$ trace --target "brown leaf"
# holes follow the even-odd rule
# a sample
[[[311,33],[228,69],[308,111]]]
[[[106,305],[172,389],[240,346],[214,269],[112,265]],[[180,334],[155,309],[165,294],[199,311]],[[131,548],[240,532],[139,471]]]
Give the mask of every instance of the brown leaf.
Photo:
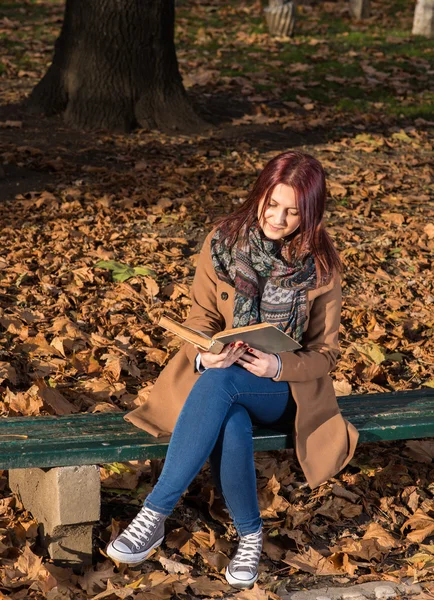
[[[162,366],[166,360],[167,356],[166,352],[160,349],[156,348],[147,348],[145,349],[147,360],[149,361],[157,364],[160,366]]]
[[[271,560],[280,561],[282,557],[286,550],[282,546],[278,544],[278,540],[276,537],[272,537],[269,535],[265,535],[263,541],[263,550]]]
[[[416,461],[429,464],[433,462],[434,458],[434,440],[410,440],[406,442],[407,451],[406,449],[405,453],[407,456],[411,456]]]
[[[143,580],[143,584],[149,586],[153,595],[152,598],[160,600],[170,600],[171,597],[176,594],[183,594],[187,585],[193,581],[191,577],[187,575],[168,574],[163,571],[152,571],[144,576]],[[145,592],[145,598],[148,599],[149,592]]]
[[[347,188],[338,182],[336,181],[329,180],[327,185],[329,189],[332,196],[334,196],[343,197],[347,195]]]
[[[326,576],[331,575],[340,575],[344,572],[341,568],[337,568],[329,558],[323,556],[311,547],[296,554],[291,551],[287,552],[283,560],[287,564],[291,565],[297,569],[313,574]]]
[[[109,470],[101,466],[100,471],[101,485],[106,488],[110,488],[125,489],[131,490],[136,489],[140,476],[140,472],[136,471],[127,471],[120,473],[116,473]]]
[[[35,415],[39,415],[44,403],[40,397],[38,387],[34,385],[26,392],[18,392],[16,395],[7,388],[4,398],[5,403],[9,405],[10,410],[11,410],[18,415],[28,416]]]
[[[381,216],[386,222],[399,226],[403,225],[405,221],[405,219],[404,215],[400,213],[388,212],[383,212]]]
[[[126,587],[119,589],[115,589],[111,588],[92,597],[92,600],[102,600],[105,598],[110,598],[110,600],[114,598],[124,599],[130,597],[134,595],[134,590]]]
[[[27,543],[22,553],[15,564],[17,571],[24,575],[29,579],[36,579],[38,575],[39,570],[42,564],[42,557],[37,556],[32,552],[28,543]]]
[[[194,541],[190,532],[183,528],[179,528],[171,531],[166,537],[166,544],[168,548],[176,548],[183,554],[190,556],[194,556],[197,550],[197,545],[195,541]]]
[[[46,408],[51,412],[53,411],[55,415],[65,415],[79,412],[77,408],[71,403],[56,389],[47,386],[44,381],[40,379],[35,383],[39,390],[39,394],[43,401]]]
[[[178,574],[176,573],[186,574],[190,573],[192,569],[192,566],[181,563],[167,558],[163,556],[158,556],[158,560],[165,570],[170,574]]]
[[[117,406],[108,402],[98,402],[93,406],[89,412],[94,413],[101,413],[118,412],[122,412],[122,410]]]
[[[227,600],[281,600],[281,597],[274,593],[268,590],[261,589],[256,582],[251,589],[245,589],[228,597],[227,596]]]
[[[217,572],[222,572],[230,562],[230,558],[221,552],[214,551],[210,551],[199,547],[197,550],[206,565]]]
[[[143,277],[146,289],[149,295],[153,298],[157,296],[159,292],[159,287],[157,283],[153,278],[149,277]]]
[[[347,537],[339,540],[339,543],[329,548],[333,553],[346,554],[351,556],[369,561],[374,560],[381,560],[385,552],[381,550],[374,539],[360,540],[355,540],[352,538]]]
[[[412,512],[415,512],[418,507],[420,499],[420,495],[417,490],[417,486],[409,486],[402,491],[401,498],[405,502]]]
[[[170,297],[171,300],[175,300],[182,296],[189,296],[189,290],[188,286],[184,284],[180,284],[173,282],[171,282],[163,288],[162,293],[164,295]]]
[[[434,239],[434,224],[430,223],[428,223],[423,229],[424,231],[427,235],[429,239]]]
[[[335,497],[331,497],[321,506],[315,511],[315,514],[320,514],[335,521],[339,521],[343,518],[353,518],[362,513],[362,506],[353,504],[348,502],[342,497],[337,498]]]
[[[346,489],[340,485],[336,484],[332,484],[332,492],[335,496],[346,499],[353,503],[357,502],[360,498],[358,495]]]
[[[120,382],[110,383],[102,378],[93,378],[82,382],[82,386],[86,391],[99,400],[109,400],[111,396],[120,397],[125,393],[125,384]]]
[[[397,548],[401,546],[401,543],[393,537],[390,533],[386,531],[377,523],[370,523],[363,537],[364,540],[371,539],[375,540],[380,549],[384,551],[387,551],[393,548]]]
[[[404,532],[408,528],[413,529],[406,536],[411,542],[418,543],[422,542],[427,537],[434,533],[434,519],[428,516],[423,510],[419,508],[415,512],[403,525],[400,532]]]
[[[81,588],[89,594],[96,594],[101,590],[105,591],[108,579],[116,574],[114,573],[115,565],[110,561],[108,560],[96,566],[96,570],[92,567],[87,567],[84,575],[78,577],[78,582]]]
[[[222,597],[224,593],[228,592],[232,590],[231,586],[218,580],[212,580],[206,576],[201,576],[191,583],[190,582],[189,586],[195,595],[196,594],[208,597]]]
[[[12,384],[17,385],[17,374],[15,368],[11,364],[6,362],[0,361],[0,385],[4,380],[9,380]]]
[[[20,339],[24,341],[28,338],[28,327],[23,324],[21,320],[13,317],[2,317],[0,320],[0,324],[5,328],[7,332],[20,337]]]
[[[262,518],[270,518],[277,517],[279,512],[285,512],[289,504],[287,500],[278,494],[280,489],[280,485],[274,474],[264,488],[260,489],[258,493],[258,500]]]
[[[215,537],[213,532],[209,533],[204,531],[197,531],[192,533],[192,538],[198,547],[210,548],[214,545],[215,541]]]
[[[124,358],[117,355],[109,354],[105,354],[101,356],[102,360],[106,359],[106,364],[103,371],[109,381],[119,381],[123,365]]]
[[[42,333],[38,333],[35,337],[28,337],[25,343],[21,344],[21,350],[25,352],[43,356],[57,356],[62,357],[61,353],[55,348],[48,343],[45,337]]]

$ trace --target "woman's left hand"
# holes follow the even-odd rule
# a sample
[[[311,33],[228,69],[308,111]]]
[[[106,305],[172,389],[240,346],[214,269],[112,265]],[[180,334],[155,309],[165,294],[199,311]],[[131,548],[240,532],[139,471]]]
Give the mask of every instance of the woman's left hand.
[[[273,354],[265,353],[253,348],[248,348],[248,350],[235,362],[250,372],[260,377],[272,378],[276,376],[279,364],[277,357]]]

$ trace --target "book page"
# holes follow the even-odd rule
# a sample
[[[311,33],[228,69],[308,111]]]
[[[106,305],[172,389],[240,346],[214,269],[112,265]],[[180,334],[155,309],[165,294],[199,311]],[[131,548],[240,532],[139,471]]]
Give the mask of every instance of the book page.
[[[190,331],[199,335],[208,340],[211,340],[212,338],[206,334],[202,332],[189,327],[184,324],[178,324],[180,325],[184,328]]]

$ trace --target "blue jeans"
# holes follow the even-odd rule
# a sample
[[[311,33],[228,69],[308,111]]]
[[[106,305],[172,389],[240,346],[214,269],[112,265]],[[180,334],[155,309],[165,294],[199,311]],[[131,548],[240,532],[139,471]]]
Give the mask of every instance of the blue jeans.
[[[257,531],[261,525],[256,488],[256,477],[253,454],[252,423],[269,425],[276,422],[289,412],[295,417],[295,405],[287,382],[276,382],[271,379],[259,377],[236,365],[222,369],[209,369],[203,373],[193,387],[184,405],[176,423],[170,442],[163,469],[156,485],[143,504],[165,515],[170,515],[180,497],[198,473],[208,458],[216,485],[223,496],[238,533],[243,536]]]

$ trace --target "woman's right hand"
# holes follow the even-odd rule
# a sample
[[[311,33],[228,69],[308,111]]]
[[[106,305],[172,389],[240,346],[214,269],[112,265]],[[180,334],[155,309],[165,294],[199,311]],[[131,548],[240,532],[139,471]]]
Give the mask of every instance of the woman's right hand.
[[[205,352],[197,347],[196,348],[201,357],[201,363],[204,368],[227,368],[236,362],[240,356],[242,356],[247,350],[249,346],[241,341],[238,342],[229,344],[224,347],[221,353],[217,354],[214,354],[210,352]]]

